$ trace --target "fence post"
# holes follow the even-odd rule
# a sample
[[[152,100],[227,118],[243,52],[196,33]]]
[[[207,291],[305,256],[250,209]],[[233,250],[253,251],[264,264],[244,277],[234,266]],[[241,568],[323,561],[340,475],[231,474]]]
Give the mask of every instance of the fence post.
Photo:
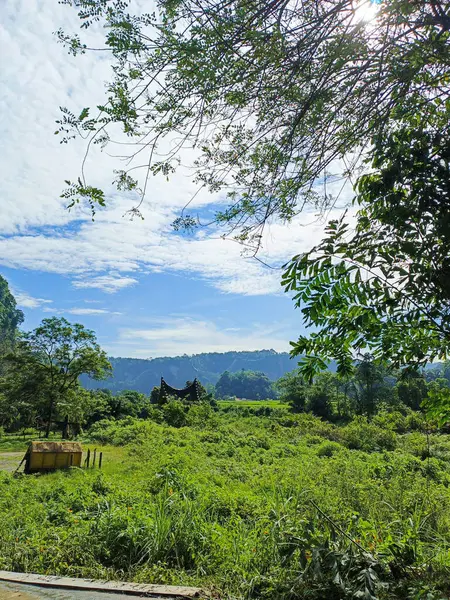
[[[93,455],[93,459],[92,468],[95,468],[96,458],[96,453],[97,451],[95,447]]]
[[[87,454],[87,456],[85,462],[86,468],[89,468],[90,460],[90,449],[88,449]]]
[[[101,469],[102,465],[102,458],[103,454],[104,453],[100,452],[99,457],[99,469]]]

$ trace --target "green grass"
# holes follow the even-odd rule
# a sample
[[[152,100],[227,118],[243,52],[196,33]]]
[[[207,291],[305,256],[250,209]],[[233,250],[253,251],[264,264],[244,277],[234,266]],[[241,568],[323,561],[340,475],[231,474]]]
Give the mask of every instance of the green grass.
[[[4,434],[0,436],[0,452],[17,451],[25,451],[30,441],[44,439],[41,433],[41,438],[37,430],[35,431],[28,431],[25,433]],[[52,441],[59,441],[62,439],[60,433],[54,433],[52,432],[49,439]]]
[[[237,400],[218,400],[218,407],[250,407],[255,408],[259,407],[282,408],[287,408],[286,404],[281,402],[278,400],[252,400],[241,399]]]
[[[345,427],[335,427],[309,415],[254,417],[211,413],[196,425],[178,429],[148,421],[125,420],[123,424],[99,425],[93,428],[90,446],[99,448],[103,440],[104,464],[102,471],[77,469],[45,475],[17,477],[0,472],[0,569],[175,584],[200,585],[217,593],[221,599],[314,600],[348,600],[366,592],[372,572],[384,583],[373,597],[384,599],[438,600],[447,597],[450,578],[450,443],[446,436],[431,436],[430,450],[425,436],[415,430],[398,436],[387,423],[370,424],[360,419]],[[364,555],[346,536],[370,553]]]

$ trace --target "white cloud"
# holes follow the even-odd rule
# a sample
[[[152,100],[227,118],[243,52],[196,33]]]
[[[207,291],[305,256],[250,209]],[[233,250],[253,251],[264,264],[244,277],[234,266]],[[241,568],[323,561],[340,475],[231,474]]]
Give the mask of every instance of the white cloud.
[[[91,316],[89,315],[96,316],[108,314],[119,315],[122,313],[114,311],[112,312],[108,310],[104,309],[77,308],[72,308],[68,309],[61,309],[61,312],[76,315]]]
[[[83,316],[91,316],[114,315],[121,315],[122,313],[115,311],[110,311],[106,309],[94,309],[81,307],[67,308],[55,308],[43,307],[43,312],[62,315],[63,314],[67,314]]]
[[[245,328],[221,328],[213,321],[177,317],[170,319],[154,319],[151,328],[140,329],[134,328],[127,328],[120,331],[118,340],[105,348],[112,354],[121,354],[125,352],[127,356],[140,357],[174,356],[184,354],[195,354],[203,352],[217,352],[272,349],[279,351],[289,351],[288,337],[282,324],[275,324],[271,326],[263,326],[256,324],[250,324]]]
[[[111,172],[118,163],[97,149],[86,162],[86,171],[90,182],[104,188],[108,196],[107,209],[99,211],[93,223],[86,208],[78,206],[69,213],[60,195],[64,179],[74,180],[79,174],[85,147],[80,140],[61,146],[53,133],[61,104],[75,111],[100,101],[104,94],[103,82],[109,79],[110,67],[106,53],[90,54],[74,58],[57,42],[51,33],[61,27],[68,31],[76,31],[79,25],[75,10],[48,0],[3,0],[0,28],[0,43],[8,57],[0,73],[2,96],[0,100],[0,123],[3,145],[8,151],[0,165],[2,185],[2,210],[0,214],[0,263],[11,268],[38,270],[72,277],[74,287],[80,289],[99,289],[110,294],[136,284],[138,272],[174,272],[207,280],[221,292],[245,295],[280,294],[280,271],[268,269],[255,260],[242,258],[239,244],[221,239],[216,231],[203,230],[193,237],[177,236],[171,231],[170,224],[196,190],[188,171],[179,170],[167,183],[164,177],[154,177],[149,182],[147,198],[142,208],[145,219],[131,221],[123,216],[134,204],[136,198],[111,193]],[[296,253],[307,250],[319,240],[324,224],[307,225],[315,216],[303,214],[288,227],[278,224],[269,225],[264,234],[260,259],[278,267]],[[202,191],[189,208],[194,211],[220,199]],[[337,195],[339,191],[337,182],[328,188]]]
[[[25,292],[20,291],[13,289],[13,294],[19,307],[32,309],[39,308],[46,304],[52,303],[52,300],[40,298],[33,297]]]
[[[79,288],[97,288],[109,293],[113,293],[119,290],[133,285],[137,283],[136,279],[129,277],[124,277],[116,275],[103,275],[105,276],[100,276],[89,279],[82,279],[74,280],[73,283],[74,287]],[[83,310],[89,310],[88,308]]]

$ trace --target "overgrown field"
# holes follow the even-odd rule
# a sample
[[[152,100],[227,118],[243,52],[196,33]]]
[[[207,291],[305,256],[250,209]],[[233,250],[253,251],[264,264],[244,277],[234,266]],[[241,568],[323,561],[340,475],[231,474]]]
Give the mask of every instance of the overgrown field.
[[[75,470],[44,475],[14,477],[0,472],[0,569],[91,577],[124,578],[138,581],[201,585],[220,598],[303,599],[391,598],[436,600],[449,597],[450,579],[450,442],[444,434],[427,436],[414,428],[421,427],[416,416],[380,415],[370,425],[362,417],[343,427],[333,426],[307,414],[295,416],[275,410],[269,417],[214,413],[207,407],[195,407],[186,427],[175,428],[149,421],[127,419],[119,423],[96,424],[90,435],[97,448],[103,442],[106,459],[103,470]]]

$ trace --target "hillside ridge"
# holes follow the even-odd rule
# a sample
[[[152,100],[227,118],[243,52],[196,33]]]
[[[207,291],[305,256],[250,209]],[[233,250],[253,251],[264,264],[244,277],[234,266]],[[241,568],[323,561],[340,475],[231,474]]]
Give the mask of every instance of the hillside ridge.
[[[209,384],[214,385],[224,371],[236,372],[243,369],[263,372],[272,380],[276,380],[287,372],[296,369],[298,359],[292,359],[287,352],[278,352],[270,350],[216,352],[170,357],[161,357],[149,359],[118,357],[110,357],[113,370],[112,376],[106,380],[96,381],[86,377],[81,378],[81,383],[89,389],[104,388],[116,392],[128,389],[132,389],[148,394],[155,385],[159,385],[161,376],[165,378],[169,384],[175,387],[183,387],[187,380],[192,380],[197,377],[204,385]]]

